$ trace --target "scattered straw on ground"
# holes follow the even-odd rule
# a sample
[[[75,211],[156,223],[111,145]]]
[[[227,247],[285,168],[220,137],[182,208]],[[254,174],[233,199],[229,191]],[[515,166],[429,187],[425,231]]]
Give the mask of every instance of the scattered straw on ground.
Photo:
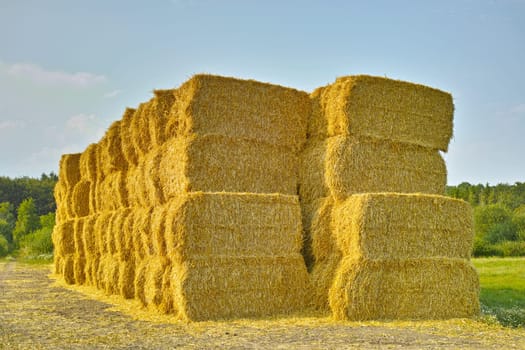
[[[336,322],[329,319],[305,316],[293,318],[186,323],[175,321],[167,316],[155,316],[150,313],[138,313],[132,303],[115,306],[114,301],[123,299],[106,297],[101,294],[84,295],[88,290],[83,287],[71,287],[65,288],[48,277],[51,267],[25,265],[12,262],[0,262],[0,349],[161,349],[180,348],[184,349],[243,348],[276,349],[284,348],[307,349],[375,349],[379,348],[392,349],[498,349],[503,346],[508,349],[521,349],[525,347],[525,330],[505,329],[472,320],[459,319],[447,321],[397,322]]]

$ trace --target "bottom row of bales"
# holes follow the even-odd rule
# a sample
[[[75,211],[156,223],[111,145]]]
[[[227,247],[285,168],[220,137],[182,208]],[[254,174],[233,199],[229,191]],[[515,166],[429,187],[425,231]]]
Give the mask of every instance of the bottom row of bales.
[[[291,313],[306,308],[310,289],[307,272],[300,251],[302,242],[300,209],[297,196],[253,194],[189,192],[172,200],[163,206],[146,209],[123,209],[70,220],[56,226],[52,236],[55,246],[55,272],[64,276],[67,283],[86,284],[104,290],[109,294],[119,294],[125,298],[139,299],[143,306],[165,313],[172,313],[185,320],[203,320],[242,317],[255,317]]]
[[[479,284],[476,272],[469,261],[473,235],[471,208],[467,203],[437,195],[383,193],[353,195],[344,201],[324,200],[311,225],[314,266],[309,278],[302,255],[301,216],[297,196],[277,195],[190,192],[171,201],[163,206],[146,209],[123,209],[70,220],[56,226],[54,233],[56,273],[64,276],[67,283],[92,285],[109,293],[139,300],[144,307],[164,313],[172,313],[185,320],[208,320],[241,317],[254,317],[292,313],[312,306],[331,313],[338,319],[364,320],[371,319],[427,319],[474,316],[479,312]]]
[[[330,310],[337,319],[365,320],[372,319],[432,319],[473,316],[479,312],[479,282],[477,274],[469,260],[473,237],[472,210],[467,202],[436,195],[381,193],[354,194],[342,202],[327,198],[318,202],[308,215],[309,228],[314,264],[310,275],[313,291],[313,304],[319,310]]]

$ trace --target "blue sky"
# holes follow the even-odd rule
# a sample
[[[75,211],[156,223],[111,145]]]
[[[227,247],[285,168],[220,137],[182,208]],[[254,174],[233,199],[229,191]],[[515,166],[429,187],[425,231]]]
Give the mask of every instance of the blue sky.
[[[525,0],[357,1],[152,0],[142,1],[0,0],[0,176],[38,176],[43,172],[57,171],[60,154],[82,151],[89,143],[97,141],[111,122],[120,118],[126,106],[133,107],[150,98],[153,89],[177,87],[194,74],[203,72],[271,82],[307,91],[331,82],[338,76],[357,74],[379,75],[428,85],[453,93],[456,108],[454,138],[446,156],[450,185],[466,181],[473,183],[510,183],[525,181],[525,31]]]

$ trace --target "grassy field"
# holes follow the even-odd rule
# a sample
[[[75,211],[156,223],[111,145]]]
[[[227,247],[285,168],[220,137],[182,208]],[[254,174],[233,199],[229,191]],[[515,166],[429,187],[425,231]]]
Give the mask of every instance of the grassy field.
[[[483,314],[497,318],[498,322],[505,326],[518,327],[525,327],[525,258],[521,257],[519,258],[485,258],[473,259],[473,262],[479,273],[481,289],[480,298]]]

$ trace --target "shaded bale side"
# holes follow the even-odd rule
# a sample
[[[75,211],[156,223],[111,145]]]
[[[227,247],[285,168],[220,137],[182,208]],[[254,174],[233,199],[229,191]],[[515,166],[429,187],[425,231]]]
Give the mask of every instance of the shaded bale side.
[[[146,102],[140,104],[135,112],[131,122],[131,131],[132,141],[134,145],[135,151],[137,152],[138,160],[148,153],[151,147],[151,141],[149,129],[150,129],[149,124],[150,117],[152,113],[152,98],[150,101]]]
[[[130,299],[134,298],[135,294],[135,288],[134,284],[135,276],[135,260],[133,257],[129,257],[128,259],[120,261],[119,270],[119,274],[118,287],[119,293],[122,297],[126,299]]]
[[[150,228],[152,244],[155,257],[156,256],[167,256],[166,235],[166,222],[168,215],[168,205],[154,207],[151,216],[151,228]]]
[[[381,260],[355,259],[348,257],[342,261],[329,294],[330,306],[336,319],[360,320],[383,319],[440,319],[470,317],[479,314],[479,282],[477,274],[473,266],[464,259],[432,258],[422,259],[392,260]]]
[[[96,271],[93,270],[96,265],[97,259],[100,254],[97,250],[96,241],[95,224],[97,220],[98,215],[92,215],[85,218],[83,227],[82,240],[82,245],[84,248],[86,261],[85,264],[85,268],[86,284],[91,285],[95,285],[95,279]]]
[[[151,227],[151,218],[152,208],[142,208],[134,210],[134,218],[132,230],[132,240],[133,248],[132,250],[138,259],[138,260],[142,261],[147,257],[145,256],[153,255],[153,246],[150,229]]]
[[[343,200],[355,193],[382,192],[417,193],[444,194],[447,180],[447,175],[445,162],[438,151],[412,145],[388,142],[370,138],[358,138],[341,135],[317,142],[313,142],[303,153],[300,181],[300,196],[302,201],[310,202],[321,197],[333,196],[338,200]]]
[[[152,150],[144,159],[142,164],[143,170],[143,181],[142,196],[145,203],[149,206],[157,206],[161,205],[165,202],[165,198],[160,177],[160,166],[163,155],[158,149],[156,150]]]
[[[197,321],[225,319],[243,317],[260,317],[272,315],[286,315],[303,310],[308,303],[309,286],[307,273],[302,258],[299,254],[292,254],[285,257],[272,256],[260,257],[248,257],[210,256],[194,258],[183,263],[184,267],[178,269],[171,279],[176,285],[174,295],[176,299],[175,304],[180,318]]]
[[[154,310],[158,310],[163,301],[163,291],[164,275],[170,262],[167,257],[157,256],[151,256],[147,258],[147,263],[143,288],[144,292],[144,306],[148,307]]]
[[[121,125],[121,121],[117,120],[111,124],[102,140],[100,141],[102,169],[105,175],[109,174],[116,171],[125,171],[128,167],[128,163],[122,150]]]
[[[96,251],[96,255],[100,256],[105,255],[109,253],[107,248],[109,243],[107,243],[109,234],[109,229],[113,214],[113,212],[101,212],[96,218],[94,225],[95,243]]]
[[[127,182],[127,173],[118,171],[107,175],[103,182],[98,186],[97,190],[99,194],[97,206],[103,211],[114,211],[129,206]]]
[[[252,140],[227,137],[215,135],[195,136],[173,139],[167,142],[158,152],[161,153],[159,175],[162,191],[166,200],[184,192],[193,191],[218,192],[220,191],[231,192],[270,193],[296,194],[298,178],[298,158],[291,150]]]
[[[314,309],[330,313],[329,293],[333,283],[340,264],[342,259],[341,251],[337,250],[331,253],[328,257],[318,261],[314,264],[310,274],[310,278],[312,289],[312,305]]]
[[[55,185],[53,192],[54,197],[56,205],[56,222],[57,224],[67,220],[68,218],[68,212],[66,206],[67,206],[66,195],[66,190],[65,186],[62,181],[59,180]]]
[[[170,202],[167,210],[165,226],[167,253],[174,257],[179,257],[179,262],[193,256],[224,255],[241,256],[265,256],[299,254],[302,247],[302,230],[300,209],[297,196],[291,196],[275,194],[221,193],[213,193],[191,192]]]
[[[194,76],[175,91],[175,100],[169,118],[178,119],[178,135],[198,134],[200,135],[215,134],[263,141],[270,144],[290,148],[296,151],[300,150],[306,140],[306,128],[307,118],[310,113],[310,101],[308,95],[304,92],[289,88],[254,81],[200,74]]]
[[[63,257],[63,275],[64,281],[68,284],[75,284],[75,254],[68,254],[64,256]]]
[[[146,188],[146,179],[144,171],[144,163],[143,158],[137,166],[130,168],[127,173],[126,184],[126,188],[128,196],[128,206],[135,208],[141,208],[149,206],[149,195]]]
[[[350,197],[345,201],[336,205],[333,216],[334,235],[341,251],[347,256],[356,258],[360,257],[374,259],[402,259],[432,257],[469,258],[472,249],[474,232],[473,227],[472,209],[467,202],[447,197],[434,195],[412,194],[379,193],[377,194],[359,194]]]
[[[167,126],[171,109],[175,99],[175,91],[171,89],[169,90],[154,90],[154,97],[152,101],[152,112],[149,119],[149,130],[151,143],[153,147],[159,147],[165,142],[167,138],[175,136],[174,134],[170,134]]]
[[[92,189],[92,183],[87,180],[80,180],[74,187],[72,191],[72,201],[73,211],[76,217],[84,217],[90,215],[90,204],[92,195],[91,191]]]
[[[310,122],[312,126],[309,130],[312,136],[323,138],[342,134],[351,135],[367,136],[406,143],[416,144],[425,147],[447,151],[449,142],[452,136],[452,128],[454,107],[451,94],[442,91],[421,85],[378,77],[359,75],[338,78],[334,83],[313,93],[314,107]]]
[[[121,139],[122,153],[127,162],[130,166],[138,164],[138,155],[133,141],[132,126],[133,121],[136,109],[130,108],[126,108],[121,120]]]
[[[55,251],[55,255],[63,257],[67,255],[71,255],[75,253],[75,241],[74,237],[75,233],[75,220],[68,220],[60,224],[56,224],[53,229],[52,235],[52,239]]]
[[[65,185],[66,191],[71,191],[80,179],[80,159],[81,153],[76,153],[74,154],[64,154],[61,158],[59,164],[59,181]]]
[[[83,179],[91,182],[96,183],[98,179],[98,160],[97,160],[99,149],[99,145],[95,143],[91,143],[82,153],[79,162],[79,167],[82,180]]]

